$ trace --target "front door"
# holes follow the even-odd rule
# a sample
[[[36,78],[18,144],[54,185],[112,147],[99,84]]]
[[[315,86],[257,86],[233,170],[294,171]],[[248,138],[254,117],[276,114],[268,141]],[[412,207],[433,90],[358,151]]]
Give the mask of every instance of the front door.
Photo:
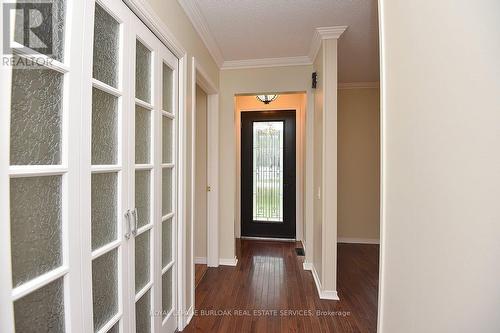
[[[241,224],[242,236],[247,237],[285,238],[294,239],[296,234],[295,224],[296,210],[296,186],[295,182],[296,176],[296,113],[293,109],[285,111],[272,111],[242,112],[241,117]]]

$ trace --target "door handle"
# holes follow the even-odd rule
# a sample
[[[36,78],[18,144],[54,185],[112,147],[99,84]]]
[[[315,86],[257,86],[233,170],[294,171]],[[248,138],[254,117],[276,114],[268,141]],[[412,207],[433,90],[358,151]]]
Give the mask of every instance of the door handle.
[[[133,226],[132,233],[134,236],[134,238],[137,234],[138,226],[138,217],[137,210],[135,207],[131,212],[131,214],[133,218]]]
[[[126,239],[130,239],[131,233],[130,215],[130,210],[127,210],[124,215],[125,215],[127,230],[124,235]]]

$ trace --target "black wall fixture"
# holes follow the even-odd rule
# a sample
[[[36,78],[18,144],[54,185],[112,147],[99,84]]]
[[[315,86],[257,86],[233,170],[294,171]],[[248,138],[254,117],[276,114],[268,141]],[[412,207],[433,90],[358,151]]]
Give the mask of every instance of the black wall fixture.
[[[312,75],[312,88],[315,89],[316,89],[317,85],[317,72],[313,72]]]

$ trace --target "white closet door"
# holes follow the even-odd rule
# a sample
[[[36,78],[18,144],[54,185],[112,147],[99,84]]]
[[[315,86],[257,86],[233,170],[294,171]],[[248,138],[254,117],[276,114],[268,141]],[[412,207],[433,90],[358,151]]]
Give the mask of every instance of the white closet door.
[[[100,2],[88,2],[87,9],[92,20],[86,21],[88,32],[86,42],[92,52],[87,55],[90,60],[85,68],[89,79],[86,95],[88,110],[83,114],[84,124],[82,171],[82,184],[83,262],[85,276],[84,295],[86,325],[85,332],[129,332],[129,319],[130,314],[126,301],[129,296],[129,267],[130,209],[129,195],[130,189],[130,151],[129,147],[130,117],[128,105],[131,98],[129,66],[131,59],[130,52],[129,31],[130,11],[120,0],[109,0]]]
[[[174,332],[177,326],[177,318],[176,313],[180,315],[177,304],[179,285],[177,280],[178,272],[178,255],[177,251],[178,219],[177,211],[178,203],[178,112],[178,59],[162,44],[158,54],[158,71],[161,75],[159,85],[160,89],[159,102],[162,111],[158,113],[158,123],[161,127],[161,132],[158,139],[159,145],[160,172],[161,186],[159,190],[159,195],[161,202],[158,209],[161,233],[158,233],[158,244],[160,256],[158,256],[158,268],[157,272],[159,281],[157,287],[161,296],[161,304],[157,304],[162,310],[161,322],[162,332]]]
[[[31,66],[15,67],[1,65],[0,100],[0,126],[0,219],[0,262],[0,332],[141,332],[174,332],[177,327],[177,172],[178,60],[130,10],[121,0],[53,0],[52,4],[54,23],[54,52],[45,54],[35,53],[15,39],[11,43],[18,48],[10,59],[27,61]],[[4,35],[4,28],[10,25],[0,25],[0,35]]]
[[[72,41],[81,38],[83,2],[58,0],[47,4],[51,9],[29,12],[33,19],[52,17],[52,29],[38,32],[52,40],[52,49],[34,51],[30,41],[23,40],[23,19],[27,12],[22,10],[15,11],[15,3],[1,3],[5,19],[9,18],[10,22],[2,22],[1,35],[14,37],[8,43],[14,48],[12,56],[3,55],[4,59],[10,58],[10,65],[2,61],[0,77],[0,220],[0,268],[0,332],[78,332],[81,328],[81,271],[79,225],[78,203],[79,193],[78,129],[81,106],[71,103],[81,96],[82,47]]]
[[[175,210],[176,177],[174,168],[176,156],[174,139],[176,135],[175,115],[177,106],[176,100],[177,70],[177,60],[158,39],[137,17],[133,16],[131,22],[135,38],[133,49],[135,55],[131,71],[134,75],[131,84],[134,97],[131,108],[134,115],[131,119],[130,150],[133,154],[133,159],[129,162],[134,166],[130,184],[130,201],[133,207],[135,225],[129,253],[130,279],[134,291],[130,303],[132,315],[131,325],[138,332],[144,333],[153,332],[173,332],[177,326],[174,314],[176,307],[175,283],[175,256],[174,249],[176,230]]]
[[[157,227],[155,210],[157,206],[156,193],[153,188],[157,182],[155,168],[158,159],[154,156],[155,136],[158,129],[154,121],[155,115],[158,111],[158,106],[155,99],[157,90],[155,78],[157,74],[154,65],[157,55],[157,41],[155,37],[135,16],[131,21],[132,33],[130,37],[134,38],[131,51],[133,55],[131,73],[131,83],[134,98],[131,102],[131,127],[129,132],[132,171],[129,197],[133,208],[133,216],[134,224],[129,253],[131,290],[130,301],[132,326],[136,332],[148,333],[153,331],[153,315],[155,294],[153,287],[155,283],[154,274],[155,241],[154,236],[157,232]]]

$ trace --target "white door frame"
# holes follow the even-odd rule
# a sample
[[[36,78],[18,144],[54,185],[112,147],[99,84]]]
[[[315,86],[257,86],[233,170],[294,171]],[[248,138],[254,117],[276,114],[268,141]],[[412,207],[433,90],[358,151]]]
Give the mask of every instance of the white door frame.
[[[207,192],[207,267],[219,267],[219,261],[218,226],[219,202],[218,187],[219,139],[219,93],[217,87],[211,80],[199,62],[193,56],[192,61],[192,119],[191,126],[192,134],[191,155],[192,159],[191,180],[191,228],[192,232],[191,237],[191,253],[190,264],[192,265],[191,276],[191,303],[194,307],[195,296],[194,265],[194,236],[195,196],[196,182],[195,178],[196,152],[196,85],[199,85],[207,95],[207,183],[211,190]]]

